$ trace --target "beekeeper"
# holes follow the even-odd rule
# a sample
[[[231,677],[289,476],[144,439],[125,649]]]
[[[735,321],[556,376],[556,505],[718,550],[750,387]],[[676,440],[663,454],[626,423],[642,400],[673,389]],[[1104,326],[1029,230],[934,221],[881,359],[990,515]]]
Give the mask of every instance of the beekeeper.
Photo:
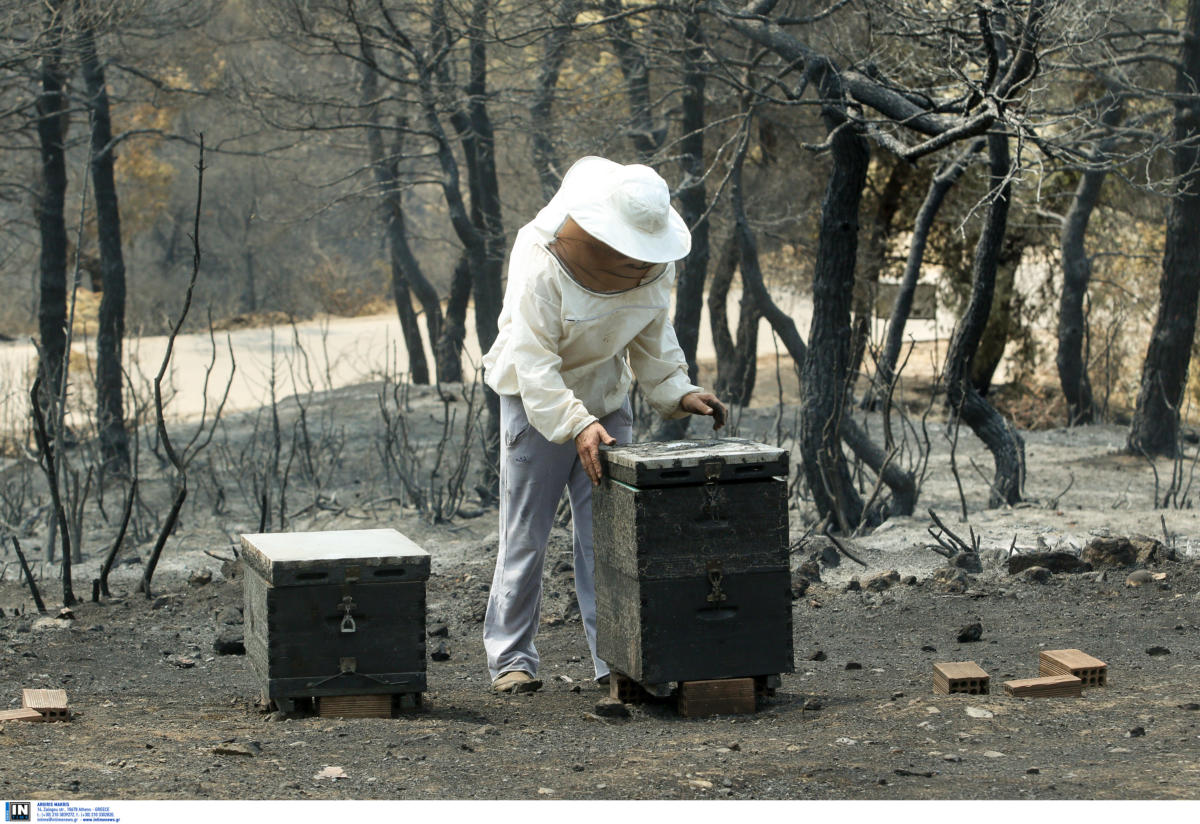
[[[571,167],[551,201],[517,233],[509,264],[506,292],[496,341],[484,358],[485,382],[501,396],[499,549],[484,625],[484,642],[493,689],[501,693],[537,691],[539,658],[534,642],[539,624],[543,566],[548,538],[563,488],[568,490],[572,513],[576,593],[597,681],[607,683],[609,667],[597,656],[591,492],[600,479],[599,446],[632,441],[631,387],[635,378],[650,405],[666,419],[694,414],[714,417],[714,429],[724,425],[725,408],[716,397],[690,382],[686,361],[668,317],[676,261],[688,255],[692,240],[685,222],[671,206],[668,185],[653,169],[643,165],[622,165],[600,157],[584,157]]]

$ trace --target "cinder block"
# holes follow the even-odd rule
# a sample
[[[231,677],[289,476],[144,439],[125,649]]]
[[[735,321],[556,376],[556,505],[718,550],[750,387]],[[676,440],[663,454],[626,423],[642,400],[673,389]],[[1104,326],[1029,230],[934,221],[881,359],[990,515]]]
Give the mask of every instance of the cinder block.
[[[1005,694],[1016,697],[1059,697],[1063,696],[1076,697],[1081,696],[1082,680],[1072,675],[1056,675],[1045,677],[1013,680],[1004,683]]]
[[[1106,687],[1107,675],[1107,664],[1077,649],[1064,649],[1062,650],[1041,651],[1039,658],[1039,671],[1042,676],[1061,675],[1072,675],[1080,679],[1083,687]]]
[[[322,696],[318,698],[318,714],[322,717],[357,718],[391,718],[392,712],[393,694]]]
[[[987,695],[990,691],[990,675],[973,661],[967,662],[947,662],[935,663],[933,669],[933,680],[934,692],[940,694],[951,694],[958,693]]]
[[[0,711],[0,722],[9,721],[34,722],[42,722],[45,720],[42,714],[35,710],[27,708],[21,708],[17,709]]]
[[[681,682],[679,691],[678,708],[680,715],[687,717],[698,717],[721,714],[746,714],[755,712],[755,683],[753,678],[722,679],[689,681]]]
[[[45,721],[68,721],[70,715],[66,691],[59,689],[22,689],[22,707],[38,711]]]

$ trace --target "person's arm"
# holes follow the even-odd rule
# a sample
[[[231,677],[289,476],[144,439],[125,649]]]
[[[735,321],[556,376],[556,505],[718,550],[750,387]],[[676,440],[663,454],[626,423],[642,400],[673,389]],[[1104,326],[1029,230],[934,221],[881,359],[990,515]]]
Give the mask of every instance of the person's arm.
[[[649,403],[663,418],[680,418],[692,413],[714,418],[714,429],[719,429],[724,425],[726,414],[725,406],[712,394],[691,383],[688,377],[686,361],[665,309],[633,340],[628,349],[630,364]]]
[[[597,420],[565,384],[561,375],[562,361],[557,349],[562,330],[560,304],[555,302],[549,283],[538,278],[529,278],[512,314],[512,353],[521,399],[531,425],[552,443],[563,443],[573,438]]]
[[[679,405],[684,396],[693,393],[703,393],[702,389],[691,382],[687,374],[687,363],[664,308],[634,339],[628,347],[629,362],[641,388],[652,408],[664,418],[680,418],[690,413]]]

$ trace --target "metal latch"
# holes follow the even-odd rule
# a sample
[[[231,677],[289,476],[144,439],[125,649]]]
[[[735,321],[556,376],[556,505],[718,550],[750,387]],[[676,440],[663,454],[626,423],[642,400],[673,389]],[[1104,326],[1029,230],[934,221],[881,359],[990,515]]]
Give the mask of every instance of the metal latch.
[[[702,468],[705,479],[707,483],[712,483],[719,479],[725,463],[723,459],[719,457],[714,457],[702,462]]]
[[[344,610],[345,614],[341,624],[341,633],[352,633],[356,632],[356,623],[351,614],[351,610],[356,606],[351,596],[347,595],[341,600],[341,606]]]
[[[710,585],[711,590],[707,597],[707,601],[711,603],[718,603],[727,600],[727,596],[721,588],[721,583],[723,579],[723,567],[721,561],[710,561],[707,566],[707,575]]]

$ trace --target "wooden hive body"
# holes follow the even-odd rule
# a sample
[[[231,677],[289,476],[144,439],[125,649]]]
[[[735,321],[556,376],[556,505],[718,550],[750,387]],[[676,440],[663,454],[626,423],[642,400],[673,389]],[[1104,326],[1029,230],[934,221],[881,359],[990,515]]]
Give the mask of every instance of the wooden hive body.
[[[592,495],[596,573],[598,654],[614,669],[643,684],[758,676],[793,671],[792,628],[786,496],[787,452],[736,438],[710,441],[631,445],[604,450],[605,478]]]
[[[246,658],[265,695],[282,707],[291,699],[325,696],[419,693],[426,689],[425,620],[425,589],[430,567],[429,554],[394,529],[243,535]]]

